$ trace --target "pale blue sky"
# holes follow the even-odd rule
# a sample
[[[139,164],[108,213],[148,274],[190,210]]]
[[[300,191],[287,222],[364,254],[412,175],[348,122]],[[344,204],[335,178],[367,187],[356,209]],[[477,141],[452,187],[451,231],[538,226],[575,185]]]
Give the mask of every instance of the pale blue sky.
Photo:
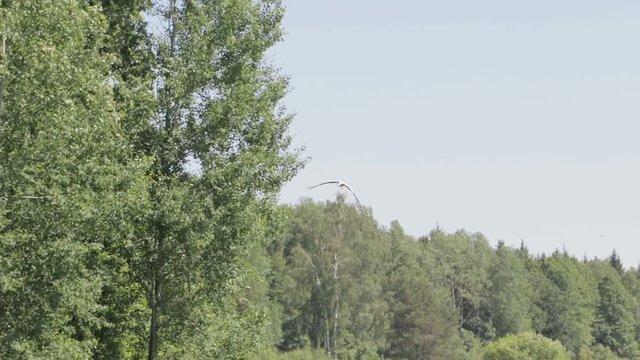
[[[532,252],[549,252],[564,246],[575,256],[606,257],[615,247],[628,267],[640,263],[640,46],[640,1],[394,1],[334,0],[312,1],[288,0],[285,22],[287,37],[273,52],[273,61],[291,76],[293,88],[284,104],[297,115],[291,129],[297,145],[305,145],[311,163],[282,191],[281,202],[292,203],[305,195],[317,200],[334,199],[335,187],[306,191],[305,186],[337,178],[348,182],[384,226],[396,218],[410,235],[424,235],[437,224],[448,232],[460,228],[484,233],[494,245],[500,239],[515,246],[523,239]]]

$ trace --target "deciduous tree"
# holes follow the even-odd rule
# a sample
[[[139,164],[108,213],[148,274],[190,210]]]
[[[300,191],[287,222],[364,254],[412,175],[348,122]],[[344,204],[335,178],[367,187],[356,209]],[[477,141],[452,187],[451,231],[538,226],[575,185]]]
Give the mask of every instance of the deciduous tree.
[[[571,359],[568,352],[564,349],[561,343],[531,332],[527,332],[516,335],[512,334],[493,342],[488,345],[483,358],[485,360],[567,360]]]
[[[88,358],[99,345],[99,333],[113,324],[107,315],[109,305],[103,303],[103,292],[119,275],[127,272],[127,266],[119,256],[122,249],[131,249],[136,240],[135,222],[145,217],[147,205],[147,159],[134,156],[123,134],[116,111],[109,75],[112,58],[101,51],[107,40],[105,36],[107,24],[98,7],[74,0],[46,1],[8,1],[2,1],[2,34],[6,51],[1,64],[4,98],[0,116],[0,259],[3,269],[0,278],[0,358]]]

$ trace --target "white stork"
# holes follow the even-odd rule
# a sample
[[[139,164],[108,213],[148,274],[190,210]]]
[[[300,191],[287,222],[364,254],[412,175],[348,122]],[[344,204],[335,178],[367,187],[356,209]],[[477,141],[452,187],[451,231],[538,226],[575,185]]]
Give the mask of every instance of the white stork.
[[[357,196],[350,186],[346,183],[342,181],[338,180],[334,180],[332,181],[326,181],[313,186],[307,188],[307,190],[311,190],[312,189],[323,185],[332,184],[337,184],[338,189],[340,189],[345,188],[349,190],[354,197],[356,201],[359,206],[362,206]]]

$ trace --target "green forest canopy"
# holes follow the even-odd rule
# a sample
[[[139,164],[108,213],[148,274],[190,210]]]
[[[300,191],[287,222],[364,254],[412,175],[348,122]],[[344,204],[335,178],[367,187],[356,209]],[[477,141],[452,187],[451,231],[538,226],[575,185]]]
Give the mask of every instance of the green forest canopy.
[[[281,39],[283,8],[278,0],[224,0],[220,1],[0,0],[0,349],[0,358],[15,359],[315,359],[325,357],[336,359],[640,359],[640,271],[623,268],[615,251],[608,260],[579,260],[564,252],[534,256],[522,247],[491,246],[481,233],[434,231],[417,239],[405,234],[398,222],[384,228],[376,223],[369,208],[347,204],[343,196],[320,204],[307,199],[293,206],[276,206],[278,190],[302,167],[300,152],[291,148],[287,131],[291,118],[280,102],[288,89],[287,79],[263,60],[265,52]],[[143,14],[154,14],[161,32],[149,34]]]

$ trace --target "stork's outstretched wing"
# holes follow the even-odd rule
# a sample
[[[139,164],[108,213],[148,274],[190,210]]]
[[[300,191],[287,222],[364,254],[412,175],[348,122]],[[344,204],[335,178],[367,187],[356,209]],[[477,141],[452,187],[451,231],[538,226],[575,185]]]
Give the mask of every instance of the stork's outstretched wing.
[[[341,182],[336,180],[334,181],[329,181],[323,182],[313,186],[307,187],[307,190],[310,190],[317,187],[328,184],[338,184]]]
[[[352,195],[353,195],[359,207],[362,207],[362,204],[356,194],[352,191]]]

